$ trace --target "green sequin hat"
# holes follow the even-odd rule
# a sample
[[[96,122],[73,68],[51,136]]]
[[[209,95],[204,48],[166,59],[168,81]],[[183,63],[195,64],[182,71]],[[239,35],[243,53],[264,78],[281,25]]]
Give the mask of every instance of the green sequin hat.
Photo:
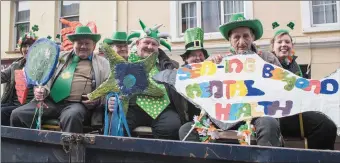
[[[117,44],[130,44],[131,42],[132,41],[127,41],[127,33],[125,32],[114,32],[111,37],[112,38],[105,38],[103,42],[110,45]]]
[[[71,34],[67,35],[68,39],[72,42],[73,42],[78,39],[84,38],[88,38],[92,40],[96,43],[100,40],[101,36],[100,34],[96,34],[92,33],[91,29],[87,26],[81,26],[77,27],[74,34]]]
[[[289,33],[289,30],[287,29],[280,29],[276,31],[275,30],[274,37],[274,38],[278,35],[282,34],[283,33]],[[287,28],[288,26],[292,31],[294,28],[295,24],[292,22],[291,22],[287,24]],[[272,28],[274,29],[280,26],[277,22],[273,22],[272,24]]]
[[[38,38],[38,36],[34,33],[39,30],[39,29],[38,25],[33,25],[30,31],[25,33],[23,33],[24,29],[24,27],[22,26],[18,26],[19,30],[22,31],[23,34],[22,35],[19,39],[17,44],[17,48],[20,49],[21,45],[24,43],[29,42],[27,41],[32,41],[33,44]]]
[[[246,20],[243,14],[235,14],[233,15],[232,15],[229,22],[220,26],[219,29],[224,38],[229,41],[229,35],[232,30],[239,27],[246,27],[250,28],[253,32],[255,36],[255,40],[254,41],[259,39],[262,37],[263,33],[263,28],[262,24],[258,19],[250,20]]]
[[[144,38],[150,38],[154,39],[171,51],[171,46],[167,43],[165,39],[169,37],[170,36],[166,33],[161,33],[157,30],[162,26],[162,24],[154,26],[153,28],[148,28],[140,19],[139,22],[143,30],[141,31],[135,31],[130,34],[127,39],[128,40],[132,39],[133,38],[138,38],[138,40]],[[135,41],[131,43],[134,44],[135,44]]]
[[[184,54],[180,55],[184,61],[189,54],[190,54],[190,51],[198,50],[202,50],[204,54],[205,59],[206,59],[210,56],[209,55],[206,50],[205,50],[203,46],[204,38],[204,33],[202,29],[197,27],[198,28],[190,28],[185,31],[184,36],[185,44],[185,48],[186,52]]]

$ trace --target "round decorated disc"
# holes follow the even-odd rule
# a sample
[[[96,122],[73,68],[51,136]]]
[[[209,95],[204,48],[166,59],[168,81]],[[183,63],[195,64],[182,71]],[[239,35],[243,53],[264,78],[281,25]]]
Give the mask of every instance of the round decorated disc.
[[[54,42],[46,38],[40,38],[29,48],[26,60],[25,71],[25,75],[27,80],[27,84],[29,87],[34,86],[41,85],[45,85],[49,80],[52,76],[57,65],[60,51],[59,46]]]

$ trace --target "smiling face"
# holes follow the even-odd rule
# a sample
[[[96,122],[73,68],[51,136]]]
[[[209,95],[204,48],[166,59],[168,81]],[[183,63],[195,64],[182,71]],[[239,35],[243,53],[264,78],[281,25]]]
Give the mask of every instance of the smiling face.
[[[96,45],[94,41],[90,39],[85,38],[83,39],[75,40],[73,44],[73,48],[75,52],[75,54],[81,58],[82,59],[86,59],[91,55],[95,48],[95,44]]]
[[[200,49],[198,50],[194,50],[190,51],[186,59],[185,60],[188,64],[197,63],[203,62],[205,59],[203,51]]]
[[[281,34],[276,36],[271,42],[272,50],[277,57],[279,58],[283,58],[288,56],[292,54],[293,45],[291,36],[287,33],[283,33]]]
[[[137,55],[142,58],[145,58],[152,54],[152,53],[157,52],[158,52],[159,43],[154,39],[150,38],[144,38],[136,41],[137,51]]]
[[[128,44],[123,44],[123,43],[121,44],[114,44],[112,45],[112,49],[115,51],[121,56],[125,59],[127,60],[128,56]]]
[[[230,36],[229,38],[231,46],[235,49],[235,51],[237,54],[242,53],[251,49],[251,46],[255,38],[255,36],[251,30],[247,27],[239,27],[232,30],[229,36]]]

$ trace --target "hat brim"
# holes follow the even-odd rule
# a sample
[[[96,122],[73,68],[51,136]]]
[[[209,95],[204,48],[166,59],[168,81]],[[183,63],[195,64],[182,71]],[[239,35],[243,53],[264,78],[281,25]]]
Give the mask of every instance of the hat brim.
[[[185,61],[186,57],[190,54],[190,51],[198,50],[202,50],[205,58],[206,60],[209,56],[208,52],[203,48],[201,47],[195,47],[197,48],[191,47],[193,48],[188,48],[185,53],[181,54],[180,56],[181,56],[183,61]]]
[[[230,31],[236,28],[241,27],[247,27],[253,30],[255,36],[255,40],[254,41],[259,39],[262,37],[263,33],[263,28],[261,22],[257,19],[253,19],[255,20],[250,20],[238,21],[227,23],[220,26],[219,29],[221,33],[224,37],[225,39],[229,41],[229,37]]]
[[[115,40],[107,38],[106,38],[102,41],[105,43],[110,45],[117,44],[130,44],[133,42],[131,41],[119,40]]]
[[[75,42],[73,41],[80,39],[88,38],[92,40],[96,43],[101,39],[101,35],[99,34],[70,34],[72,35],[67,35],[67,37],[71,42]]]

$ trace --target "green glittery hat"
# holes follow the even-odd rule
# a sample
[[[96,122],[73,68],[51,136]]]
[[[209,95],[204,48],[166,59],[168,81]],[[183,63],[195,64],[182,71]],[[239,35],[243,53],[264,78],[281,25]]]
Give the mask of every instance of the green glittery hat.
[[[183,60],[190,54],[190,51],[197,50],[202,50],[204,54],[204,57],[207,58],[209,57],[209,55],[206,50],[205,50],[203,46],[204,36],[204,31],[200,28],[196,27],[198,28],[190,28],[185,31],[184,36],[185,44],[185,48],[186,52],[183,54],[179,56],[181,56]]]
[[[127,40],[129,40],[133,38],[137,38],[139,39],[146,38],[150,38],[154,39],[171,51],[171,46],[167,43],[165,39],[169,37],[170,36],[166,33],[161,33],[157,30],[162,26],[162,24],[154,26],[153,28],[148,28],[140,19],[139,22],[143,30],[144,31],[137,31],[133,32],[128,36]],[[131,43],[134,44],[135,44],[135,42]]]

